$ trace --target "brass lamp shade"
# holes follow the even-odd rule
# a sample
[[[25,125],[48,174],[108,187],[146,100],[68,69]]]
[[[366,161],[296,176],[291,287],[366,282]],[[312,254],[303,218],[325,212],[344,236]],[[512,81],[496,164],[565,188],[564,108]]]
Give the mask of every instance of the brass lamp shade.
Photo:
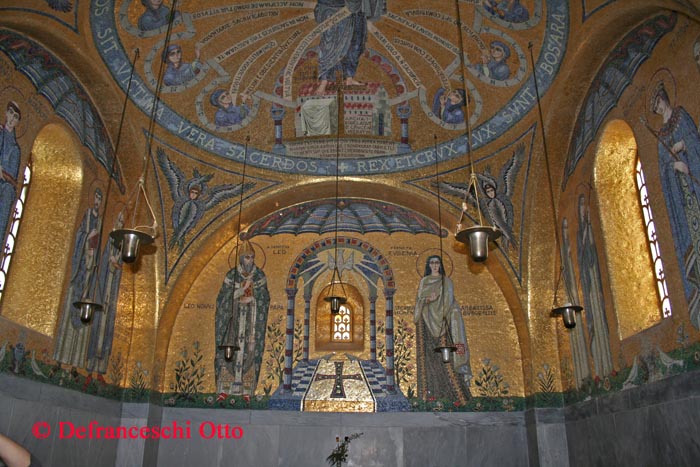
[[[455,236],[458,241],[469,245],[471,258],[476,262],[484,262],[488,256],[488,241],[494,241],[502,235],[501,231],[495,227],[476,225],[457,232]]]
[[[140,244],[146,245],[151,244],[154,240],[152,236],[140,231],[132,229],[119,229],[111,232],[110,237],[114,239],[117,245],[121,245],[122,259],[125,263],[134,263],[138,257]]]
[[[570,329],[576,326],[575,314],[582,311],[583,308],[581,306],[569,304],[564,305],[553,309],[552,312],[553,315],[561,315],[563,321],[566,328]]]
[[[340,309],[341,305],[347,303],[347,298],[342,296],[333,295],[331,296],[327,296],[323,299],[330,303],[330,310],[332,314],[336,314],[340,313]]]
[[[103,308],[102,304],[97,303],[89,300],[83,300],[81,301],[77,301],[73,303],[73,306],[80,309],[80,319],[82,323],[87,324],[91,321],[95,311],[101,311]]]

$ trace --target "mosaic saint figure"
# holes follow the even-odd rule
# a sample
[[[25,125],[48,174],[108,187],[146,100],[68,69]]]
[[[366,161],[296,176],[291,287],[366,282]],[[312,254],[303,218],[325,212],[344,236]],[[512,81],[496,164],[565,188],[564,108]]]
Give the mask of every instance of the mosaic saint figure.
[[[333,26],[322,32],[319,47],[319,75],[320,85],[315,94],[323,95],[329,81],[333,79],[337,71],[341,71],[346,85],[362,85],[355,79],[360,57],[364,53],[367,36],[367,20],[373,21],[379,19],[386,11],[386,0],[318,0],[314,12],[315,20],[320,24],[327,20],[345,8],[350,11],[350,15],[346,17]]]
[[[200,65],[199,61],[200,55],[200,50],[197,46],[195,49],[195,60],[191,63],[183,62],[182,57],[182,49],[180,45],[174,44],[170,44],[163,55],[163,59],[166,63],[166,69],[163,78],[163,83],[168,86],[174,86],[183,85],[195,78],[196,74],[200,73]]]
[[[651,110],[662,118],[663,124],[657,133],[660,176],[675,245],[676,254],[683,280],[685,294],[689,307],[690,319],[695,328],[700,328],[700,207],[697,192],[700,188],[698,180],[700,176],[700,135],[692,118],[681,105],[673,108],[663,82],[659,81],[652,98]]]
[[[114,328],[122,270],[121,248],[110,235],[101,258],[98,281],[99,301],[103,306],[102,310],[96,311],[90,325],[90,336],[88,344],[86,369],[91,372],[96,371],[102,374],[107,373],[109,358],[111,353],[114,334]],[[114,229],[121,229],[124,225],[124,213],[120,211],[114,223]]]
[[[227,273],[216,300],[215,335],[217,346],[215,365],[217,392],[225,392],[233,394],[253,393],[257,384],[263,356],[267,318],[270,302],[270,298],[265,273],[255,265],[255,251],[248,240],[242,243],[238,252],[239,264]],[[227,334],[233,338],[240,349],[234,353],[232,361],[226,361],[223,350],[218,348]]]
[[[438,90],[434,98],[432,109],[433,114],[439,117],[443,122],[453,124],[460,124],[465,122],[465,111],[466,95],[464,89],[456,89],[449,92],[441,87]]]
[[[613,367],[610,345],[608,325],[605,310],[602,281],[596,244],[590,219],[590,211],[584,195],[579,196],[579,223],[577,235],[577,249],[580,279],[583,293],[591,355],[593,359],[596,375],[601,377],[611,374]]]
[[[562,234],[561,255],[563,278],[568,302],[574,305],[580,305],[579,292],[574,267],[571,254],[571,244],[569,234],[568,221],[564,217],[561,228]],[[579,322],[573,329],[569,330],[570,345],[572,354],[576,387],[580,387],[585,379],[591,377],[583,323]]]
[[[100,253],[99,236],[102,221],[100,212],[103,196],[101,191],[98,187],[94,192],[93,205],[87,209],[76,234],[72,258],[70,282],[63,307],[63,312],[58,329],[54,357],[58,361],[76,367],[84,367],[88,343],[90,335],[90,327],[80,321],[80,310],[73,305],[74,302],[87,299],[92,300],[98,297],[91,296],[94,290]]]
[[[163,5],[163,0],[141,0],[142,4],[146,9],[140,17],[138,21],[138,28],[143,31],[151,31],[162,27],[168,24],[171,9]],[[179,20],[181,16],[177,10],[175,13],[175,20]]]
[[[10,101],[6,107],[5,120],[0,130],[0,240],[3,248],[8,228],[12,220],[12,216],[16,201],[17,195],[20,159],[20,149],[16,139],[15,130],[21,119],[21,113],[17,103]]]
[[[240,124],[250,111],[248,104],[250,98],[242,93],[241,98],[241,106],[235,105],[231,93],[223,89],[218,89],[211,94],[210,99],[211,105],[217,108],[215,116],[215,123],[217,127],[223,127]]]
[[[469,387],[472,376],[468,343],[460,306],[455,299],[453,282],[446,276],[441,256],[434,255],[429,257],[426,262],[424,276],[420,282],[414,312],[417,334],[418,391],[421,397],[439,397],[464,402],[470,397]],[[447,327],[444,320],[448,322],[451,339],[457,347],[457,351],[453,353],[451,364],[445,364],[438,353],[434,352],[435,347],[444,345],[447,341]]]
[[[511,56],[511,49],[502,41],[495,40],[490,43],[490,49],[488,54],[482,55],[482,64],[474,67],[478,73],[488,78],[496,80],[507,80],[510,76],[511,72],[506,60]]]

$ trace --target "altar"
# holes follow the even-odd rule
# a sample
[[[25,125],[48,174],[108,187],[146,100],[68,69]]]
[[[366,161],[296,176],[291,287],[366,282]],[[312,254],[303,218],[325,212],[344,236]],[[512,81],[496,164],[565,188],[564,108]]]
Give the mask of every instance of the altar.
[[[364,372],[358,360],[322,360],[318,361],[317,365],[310,382],[302,399],[302,411],[333,412],[376,412],[376,401],[371,391]]]
[[[395,392],[387,391],[386,378],[386,371],[379,361],[360,360],[350,355],[333,354],[317,360],[300,361],[293,370],[292,385],[291,391],[284,391],[282,387],[278,388],[271,398],[268,407],[271,409],[322,412],[383,412],[410,411],[410,404],[398,388]]]
[[[338,110],[342,109],[340,121],[340,133],[344,135],[371,136],[391,136],[391,110],[389,105],[387,92],[380,83],[370,82],[360,86],[351,86],[344,88],[340,94],[341,102],[337,103],[338,93],[334,85],[330,85],[322,95],[316,95],[317,84],[306,84],[301,87],[298,99],[295,115],[296,137],[321,136],[328,136],[338,133]]]

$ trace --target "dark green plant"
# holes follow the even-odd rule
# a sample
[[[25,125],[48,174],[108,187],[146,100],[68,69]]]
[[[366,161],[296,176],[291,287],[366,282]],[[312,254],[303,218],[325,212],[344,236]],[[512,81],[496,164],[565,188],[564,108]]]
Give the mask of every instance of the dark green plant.
[[[407,394],[415,392],[414,388],[409,386],[414,376],[414,359],[413,352],[415,345],[415,330],[409,321],[402,318],[395,321],[394,337],[394,369],[395,379],[398,384],[404,386],[408,386],[406,389]],[[378,361],[385,365],[385,340],[377,341],[377,357]],[[378,324],[376,334],[379,336],[385,334],[385,323],[381,320]]]
[[[537,374],[538,384],[541,393],[550,394],[555,392],[555,377],[551,367],[547,364],[544,364],[543,367],[544,371]]]
[[[130,377],[130,383],[129,392],[132,400],[141,400],[145,397],[149,390],[147,381],[148,371],[143,369],[140,361],[137,361],[131,376]]]
[[[123,376],[124,364],[121,352],[116,355],[111,357],[109,363],[109,375],[108,377],[112,385],[119,385],[122,381]]]
[[[490,359],[486,358],[483,361],[483,366],[481,370],[474,380],[476,385],[479,389],[479,396],[490,398],[503,397],[509,393],[509,386],[500,372],[500,368],[496,365],[492,365]]]
[[[344,441],[340,442],[340,438],[336,437],[337,446],[326,459],[330,466],[335,467],[342,467],[342,463],[347,462],[349,451],[349,446],[352,440],[356,439],[363,435],[363,433],[353,433],[353,434],[344,438]]]
[[[197,394],[201,391],[205,372],[205,368],[202,364],[202,355],[199,349],[199,341],[193,343],[194,350],[190,359],[187,349],[183,348],[181,352],[182,358],[175,364],[175,381],[174,388],[178,399],[183,399],[191,401],[195,400]]]
[[[284,353],[286,336],[285,331],[286,318],[280,315],[274,322],[267,325],[267,340],[269,348],[268,356],[265,362],[267,373],[266,380],[275,380],[279,386],[283,383],[284,369]],[[303,324],[301,320],[295,320],[294,332],[293,366],[302,359],[303,345]]]

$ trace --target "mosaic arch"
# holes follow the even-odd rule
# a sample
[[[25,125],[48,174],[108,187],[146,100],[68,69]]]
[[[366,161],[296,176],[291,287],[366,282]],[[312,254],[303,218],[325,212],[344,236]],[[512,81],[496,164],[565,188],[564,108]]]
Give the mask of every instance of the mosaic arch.
[[[286,286],[288,300],[287,307],[285,361],[283,384],[284,390],[291,390],[292,378],[292,356],[294,329],[295,297],[298,292],[300,278],[304,283],[304,290],[313,285],[319,273],[323,272],[325,265],[319,257],[319,253],[336,248],[336,241],[338,250],[347,250],[359,252],[362,256],[361,260],[353,261],[352,269],[365,279],[369,288],[370,310],[370,346],[372,359],[376,359],[376,316],[375,303],[379,281],[384,284],[386,327],[385,335],[386,355],[386,373],[387,389],[392,393],[395,389],[393,349],[394,349],[393,332],[393,299],[396,285],[393,271],[387,258],[369,242],[351,236],[339,236],[336,238],[327,238],[316,241],[303,249],[292,265],[288,274]],[[308,340],[310,313],[308,305],[304,312],[304,338]],[[310,293],[305,293],[305,299]],[[307,342],[304,347],[308,349]]]
[[[577,117],[566,161],[566,169],[562,186],[562,191],[589,147],[596,137],[609,112],[617,106],[620,98],[625,90],[632,82],[639,68],[650,57],[653,50],[663,36],[672,31],[679,20],[674,12],[668,15],[659,15],[645,22],[626,35],[616,46],[596,75],[587,92],[582,108]]]
[[[496,140],[520,121],[536,104],[533,75],[528,56],[528,43],[533,41],[536,58],[535,70],[542,94],[551,86],[566,53],[569,29],[569,6],[567,0],[533,0],[518,14],[487,9],[479,0],[460,1],[467,81],[463,84],[454,2],[430,2],[429,6],[412,8],[391,1],[367,27],[367,47],[359,63],[372,73],[370,92],[382,90],[373,111],[383,105],[388,130],[379,137],[361,133],[345,142],[357,156],[344,157],[338,169],[342,175],[368,175],[400,172],[432,165],[436,151],[432,141],[423,143],[409,134],[411,128],[430,128],[449,133],[437,146],[440,159],[447,160],[461,156],[466,150],[464,115],[456,122],[434,113],[439,93],[466,87],[472,97],[472,146],[474,150]],[[229,160],[242,161],[241,130],[252,126],[270,132],[271,148],[254,148],[249,155],[250,165],[279,172],[312,175],[335,174],[335,161],[324,157],[333,141],[300,137],[283,140],[283,128],[298,127],[300,105],[318,83],[317,64],[319,36],[343,18],[336,15],[334,21],[317,23],[314,17],[315,1],[226,2],[218,0],[205,3],[183,2],[174,27],[171,44],[181,45],[183,59],[194,72],[187,81],[165,86],[156,121],[174,136],[200,149]],[[131,92],[131,99],[145,114],[150,115],[158,68],[161,62],[167,25],[147,29],[139,21],[145,10],[139,1],[131,0],[91,2],[90,17],[95,45],[116,82],[126,91],[132,50],[139,47],[142,56]],[[215,125],[215,90],[226,90],[247,107],[230,126]],[[507,51],[508,68],[487,71],[494,44]],[[361,113],[363,103],[346,102],[346,120],[349,106]],[[440,34],[453,29],[454,40]]]
[[[68,68],[55,56],[37,43],[12,31],[0,29],[0,51],[10,59],[18,72],[22,73],[32,84],[37,92],[49,102],[55,112],[74,132],[81,142],[92,154],[95,159],[109,174],[112,170],[114,156],[111,142],[103,121],[85,89]],[[118,165],[114,170],[114,179],[123,193],[124,189]]]

